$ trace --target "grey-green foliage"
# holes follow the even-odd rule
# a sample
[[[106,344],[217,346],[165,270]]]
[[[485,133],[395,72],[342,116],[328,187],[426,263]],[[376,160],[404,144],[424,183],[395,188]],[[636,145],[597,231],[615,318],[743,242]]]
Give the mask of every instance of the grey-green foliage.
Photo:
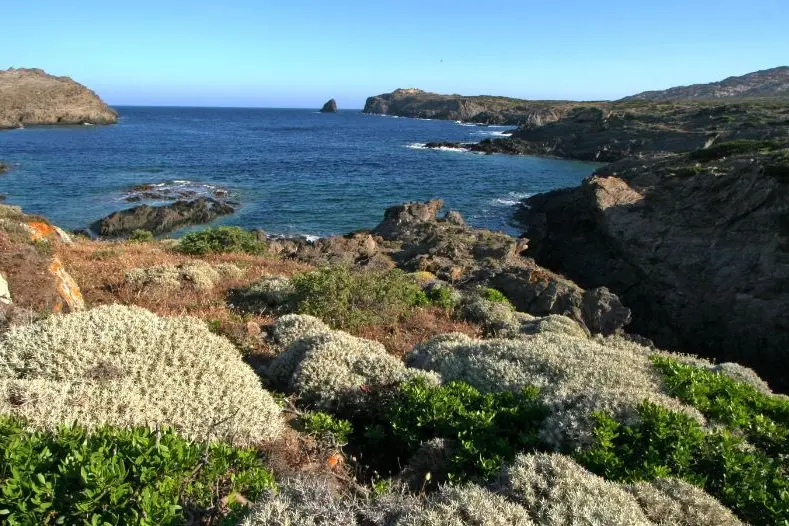
[[[280,409],[250,367],[244,363],[238,350],[226,339],[211,333],[205,323],[193,318],[164,318],[140,308],[112,305],[66,315],[56,315],[35,323],[13,328],[0,339],[0,413],[24,417],[32,427],[54,429],[63,423],[72,422],[91,428],[106,424],[121,427],[169,425],[190,438],[201,440],[223,439],[241,445],[277,438],[283,427]]]
[[[424,377],[434,384],[438,381],[436,375],[423,371],[407,369],[401,360],[389,354],[381,343],[355,337],[340,331],[324,332],[319,325],[313,325],[312,332],[306,331],[301,339],[293,341],[286,350],[276,356],[264,373],[273,384],[281,388],[286,387],[313,402],[320,408],[333,408],[349,404],[355,404],[362,393],[361,389],[405,380],[417,376]],[[290,326],[300,320],[291,316],[285,323]],[[274,328],[274,333],[278,331],[279,322]]]

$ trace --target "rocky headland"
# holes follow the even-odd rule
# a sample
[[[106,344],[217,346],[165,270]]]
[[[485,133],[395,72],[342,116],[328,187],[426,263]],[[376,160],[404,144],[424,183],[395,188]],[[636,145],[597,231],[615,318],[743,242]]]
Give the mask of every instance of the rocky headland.
[[[117,122],[117,113],[103,102],[93,91],[67,77],[52,76],[39,69],[19,69],[11,68],[0,72],[0,128],[16,128],[31,125],[46,125],[111,124]]]
[[[331,99],[325,103],[320,110],[321,113],[336,113],[338,110],[337,104],[335,100],[336,99]]]
[[[486,124],[513,125],[540,125],[557,120],[572,108],[582,103],[566,101],[532,101],[505,97],[483,96],[445,95],[427,92],[417,89],[398,89],[393,92],[370,97],[366,101],[363,113],[389,115],[416,118],[453,120]]]

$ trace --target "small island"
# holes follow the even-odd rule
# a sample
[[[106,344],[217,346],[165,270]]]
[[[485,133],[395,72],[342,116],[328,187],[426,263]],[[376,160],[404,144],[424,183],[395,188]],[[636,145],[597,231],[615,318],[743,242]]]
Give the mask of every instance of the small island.
[[[336,103],[335,99],[330,99],[330,100],[326,102],[320,110],[321,113],[337,113],[338,111],[337,103]]]

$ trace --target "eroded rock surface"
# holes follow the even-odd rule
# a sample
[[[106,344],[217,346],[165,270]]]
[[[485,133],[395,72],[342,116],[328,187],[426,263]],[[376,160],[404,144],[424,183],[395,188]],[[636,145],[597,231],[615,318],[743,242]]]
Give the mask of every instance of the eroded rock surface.
[[[158,206],[142,205],[116,212],[94,223],[90,228],[97,234],[107,237],[121,237],[130,235],[134,230],[146,230],[158,235],[173,231],[183,226],[210,222],[220,216],[233,213],[234,209],[228,204],[209,198],[199,198],[191,201],[178,201],[168,205]]]

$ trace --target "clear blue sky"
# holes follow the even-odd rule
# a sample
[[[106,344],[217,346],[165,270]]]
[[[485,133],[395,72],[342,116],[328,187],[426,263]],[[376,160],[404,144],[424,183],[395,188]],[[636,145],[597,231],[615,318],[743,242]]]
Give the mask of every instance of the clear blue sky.
[[[40,67],[54,74],[70,76],[94,89],[111,104],[200,105],[281,107],[317,107],[333,96],[342,108],[361,108],[366,97],[406,86],[446,93],[492,94],[531,98],[610,99],[641,91],[714,80],[789,63],[789,0],[714,1],[710,0],[544,1],[412,1],[186,0],[2,0],[0,67]]]

